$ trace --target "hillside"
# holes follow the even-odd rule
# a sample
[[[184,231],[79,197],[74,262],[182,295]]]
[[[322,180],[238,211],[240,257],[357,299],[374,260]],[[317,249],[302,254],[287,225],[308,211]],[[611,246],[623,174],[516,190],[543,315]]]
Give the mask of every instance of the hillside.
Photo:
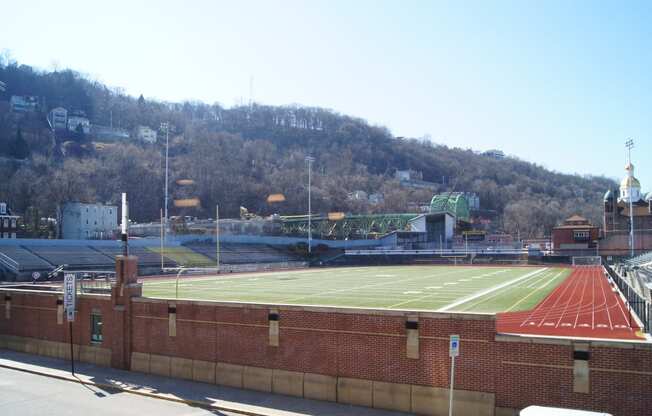
[[[196,102],[167,103],[133,97],[82,76],[74,71],[42,72],[26,66],[0,59],[0,81],[6,82],[7,90],[0,93],[0,151],[5,153],[0,166],[0,200],[6,200],[19,213],[31,212],[35,216],[55,216],[56,205],[66,201],[117,202],[121,191],[130,194],[132,218],[139,222],[158,219],[164,196],[164,136],[159,130],[157,143],[147,144],[131,139],[113,141],[100,145],[101,140],[91,134],[59,133],[54,137],[45,120],[46,111],[57,106],[84,112],[93,125],[110,126],[132,132],[139,124],[157,129],[162,122],[170,122],[170,171],[172,199],[196,196],[202,202],[198,208],[171,208],[171,213],[212,217],[217,202],[224,217],[237,217],[240,205],[262,215],[277,213],[288,215],[306,212],[307,184],[306,154],[317,158],[313,166],[313,212],[408,212],[417,204],[429,202],[433,191],[402,188],[394,178],[394,171],[410,169],[422,172],[423,180],[435,183],[435,191],[465,191],[478,193],[482,209],[496,212],[493,228],[532,237],[542,235],[563,218],[577,212],[599,223],[601,198],[606,189],[616,185],[611,179],[555,173],[537,165],[509,157],[499,161],[465,149],[453,148],[418,139],[396,138],[385,128],[369,125],[366,121],[317,107],[252,105],[228,108]],[[39,96],[40,110],[20,118],[11,113],[7,102],[12,95]],[[382,203],[346,198],[349,193],[358,190],[383,194]],[[283,193],[287,201],[274,205],[267,204],[266,197],[273,193]],[[25,162],[15,160],[22,139],[26,143]],[[194,185],[177,185],[177,179],[193,179]]]

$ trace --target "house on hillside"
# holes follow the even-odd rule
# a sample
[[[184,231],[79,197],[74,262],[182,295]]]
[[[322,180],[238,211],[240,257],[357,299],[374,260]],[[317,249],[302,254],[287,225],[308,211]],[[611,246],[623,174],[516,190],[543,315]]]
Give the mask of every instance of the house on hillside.
[[[77,112],[71,112],[68,117],[67,126],[69,131],[73,132],[77,131],[78,127],[80,126],[85,134],[88,134],[90,131],[90,121],[86,116],[84,112],[79,111]]]
[[[149,127],[140,125],[136,128],[135,135],[138,140],[148,143],[155,143],[157,139],[157,132]]]
[[[410,169],[406,170],[397,170],[394,175],[395,179],[399,181],[401,186],[410,188],[419,189],[424,189],[435,190],[438,185],[432,182],[424,181],[422,172]]]
[[[482,153],[482,155],[493,159],[500,160],[504,159],[505,158],[505,154],[502,150],[492,149],[486,151]]]
[[[10,107],[12,112],[18,114],[32,113],[38,111],[39,107],[39,98],[35,96],[17,96],[15,95],[10,97]]]
[[[48,113],[47,120],[52,130],[64,130],[67,128],[68,116],[68,111],[62,107],[58,107],[53,109]]]

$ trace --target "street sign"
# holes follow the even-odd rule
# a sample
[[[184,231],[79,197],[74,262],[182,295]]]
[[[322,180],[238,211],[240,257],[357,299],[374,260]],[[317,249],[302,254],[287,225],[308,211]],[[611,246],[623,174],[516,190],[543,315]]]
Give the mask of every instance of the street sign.
[[[451,357],[455,357],[459,356],[459,348],[460,340],[459,335],[451,335],[450,337],[450,341],[449,356]]]
[[[73,322],[75,317],[76,290],[76,284],[75,275],[68,273],[64,275],[64,309],[65,309],[68,322]]]

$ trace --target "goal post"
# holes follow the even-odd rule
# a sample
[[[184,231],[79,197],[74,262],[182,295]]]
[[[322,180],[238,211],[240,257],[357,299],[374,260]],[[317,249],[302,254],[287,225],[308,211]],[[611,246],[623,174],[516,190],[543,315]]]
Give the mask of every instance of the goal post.
[[[599,256],[572,256],[572,266],[598,266],[602,265],[602,258]]]

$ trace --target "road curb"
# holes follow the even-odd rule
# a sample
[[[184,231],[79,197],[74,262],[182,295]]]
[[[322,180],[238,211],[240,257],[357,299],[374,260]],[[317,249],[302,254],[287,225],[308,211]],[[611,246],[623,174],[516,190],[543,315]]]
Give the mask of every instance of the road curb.
[[[223,411],[231,412],[247,416],[274,416],[274,413],[261,413],[240,409],[217,405],[206,401],[188,399],[184,399],[176,397],[172,397],[131,389],[121,387],[109,384],[86,381],[80,379],[74,376],[63,376],[25,368],[8,365],[0,363],[0,368],[3,368],[56,379],[66,381],[72,382],[84,385],[95,386],[108,389],[118,390],[127,393],[163,400],[185,404],[198,407]]]

